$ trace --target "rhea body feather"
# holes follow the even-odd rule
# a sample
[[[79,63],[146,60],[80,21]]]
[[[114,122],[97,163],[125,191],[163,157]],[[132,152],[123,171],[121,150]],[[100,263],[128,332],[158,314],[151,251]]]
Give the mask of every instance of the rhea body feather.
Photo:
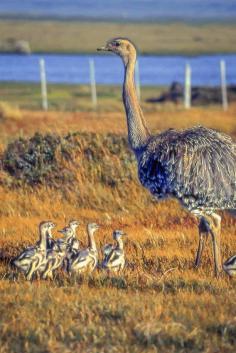
[[[197,126],[187,130],[177,131],[172,129],[151,138],[148,142],[144,151],[140,154],[138,162],[138,173],[141,184],[147,188],[158,199],[162,199],[168,197],[173,197],[178,199],[184,207],[191,211],[198,209],[210,212],[220,209],[236,209],[236,145],[229,136],[201,126]]]
[[[125,69],[123,88],[123,100],[126,113],[129,143],[135,154],[138,164],[138,174],[141,184],[145,187],[158,199],[162,199],[168,197],[173,197],[178,199],[184,207],[191,211],[198,209],[209,212],[220,209],[236,209],[236,144],[230,137],[222,133],[201,126],[197,126],[186,130],[178,131],[171,129],[157,135],[151,135],[148,129],[137,97],[134,79],[134,75],[136,58],[136,51],[132,44],[129,48],[129,54],[122,56]]]

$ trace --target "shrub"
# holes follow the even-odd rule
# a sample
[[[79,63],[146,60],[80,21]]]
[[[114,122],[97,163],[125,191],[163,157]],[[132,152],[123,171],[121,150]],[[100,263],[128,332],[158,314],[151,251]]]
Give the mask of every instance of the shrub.
[[[37,133],[31,138],[27,139],[20,138],[7,146],[7,148],[3,155],[3,168],[18,181],[22,181],[32,185],[43,183],[51,184],[60,177],[65,176],[57,161],[56,152],[60,144],[60,137],[48,134],[48,135],[43,136]]]
[[[2,161],[3,169],[9,173],[13,178],[13,183],[16,185],[23,182],[30,185],[45,184],[49,186],[68,185],[73,184],[78,176],[84,180],[88,180],[93,184],[97,182],[112,188],[120,185],[127,181],[134,180],[136,174],[133,165],[134,157],[128,149],[125,138],[110,134],[105,136],[96,134],[80,133],[69,134],[65,137],[61,137],[51,134],[43,135],[36,133],[32,138],[28,139],[21,138],[9,144],[3,154]]]

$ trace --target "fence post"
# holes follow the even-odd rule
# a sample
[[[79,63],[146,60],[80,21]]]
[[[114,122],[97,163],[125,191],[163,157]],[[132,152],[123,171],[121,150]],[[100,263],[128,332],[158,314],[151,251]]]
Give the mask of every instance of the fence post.
[[[140,78],[139,63],[137,59],[136,63],[135,72],[135,79],[136,85],[137,95],[140,102],[141,99],[141,93],[140,82]]]
[[[95,72],[95,68],[94,61],[93,59],[89,59],[90,75],[91,92],[92,104],[95,110],[97,107],[97,98],[96,85]]]
[[[191,106],[191,68],[190,64],[187,63],[185,69],[185,84],[184,99],[184,103],[185,109],[189,109]]]
[[[42,106],[43,110],[47,111],[48,109],[47,91],[46,71],[45,68],[45,62],[43,58],[41,58],[39,62],[40,67],[40,71],[41,87],[42,102]]]
[[[220,63],[221,82],[221,87],[222,99],[222,103],[223,109],[225,112],[228,108],[228,101],[227,92],[226,75],[226,65],[224,60],[221,60]]]

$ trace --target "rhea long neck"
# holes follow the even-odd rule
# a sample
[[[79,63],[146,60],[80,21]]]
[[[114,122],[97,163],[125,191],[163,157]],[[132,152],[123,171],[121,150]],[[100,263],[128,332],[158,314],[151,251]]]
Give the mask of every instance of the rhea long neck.
[[[73,232],[72,238],[73,237],[77,236],[76,235],[76,230],[77,226],[71,226],[71,228]]]
[[[41,229],[40,227],[39,231],[40,235],[39,246],[41,250],[46,250],[47,246],[47,231],[45,229]]]
[[[116,247],[117,249],[122,250],[123,250],[123,246],[124,248],[123,243],[123,242],[122,238],[116,238],[116,243],[117,241]]]
[[[92,231],[88,229],[88,242],[89,248],[90,248],[95,251],[97,250],[95,241],[94,236],[94,232],[96,231]]]
[[[127,118],[128,136],[129,143],[131,147],[137,155],[139,150],[145,146],[150,136],[150,134],[146,125],[142,110],[139,104],[136,92],[134,77],[135,69],[136,55],[132,55],[127,60],[123,59],[125,67],[125,74],[123,86],[123,100]]]

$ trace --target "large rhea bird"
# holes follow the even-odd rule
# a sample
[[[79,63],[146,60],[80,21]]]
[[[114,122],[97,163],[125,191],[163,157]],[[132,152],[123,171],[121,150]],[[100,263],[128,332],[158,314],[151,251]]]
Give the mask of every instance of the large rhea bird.
[[[137,98],[134,80],[134,76],[136,57],[136,48],[130,40],[123,38],[116,38],[107,42],[105,46],[97,49],[100,50],[113,52],[122,58],[125,69],[123,88],[123,99],[127,120],[129,143],[136,157],[138,165],[138,173],[141,184],[148,189],[156,198],[161,199],[171,197],[178,199],[183,206],[199,218],[199,244],[195,264],[199,266],[207,235],[211,234],[213,244],[214,266],[216,276],[222,269],[220,245],[221,217],[217,214],[217,210],[236,209],[236,145],[228,135],[201,126],[197,126],[190,129],[178,131],[171,129],[154,136],[150,134]]]

